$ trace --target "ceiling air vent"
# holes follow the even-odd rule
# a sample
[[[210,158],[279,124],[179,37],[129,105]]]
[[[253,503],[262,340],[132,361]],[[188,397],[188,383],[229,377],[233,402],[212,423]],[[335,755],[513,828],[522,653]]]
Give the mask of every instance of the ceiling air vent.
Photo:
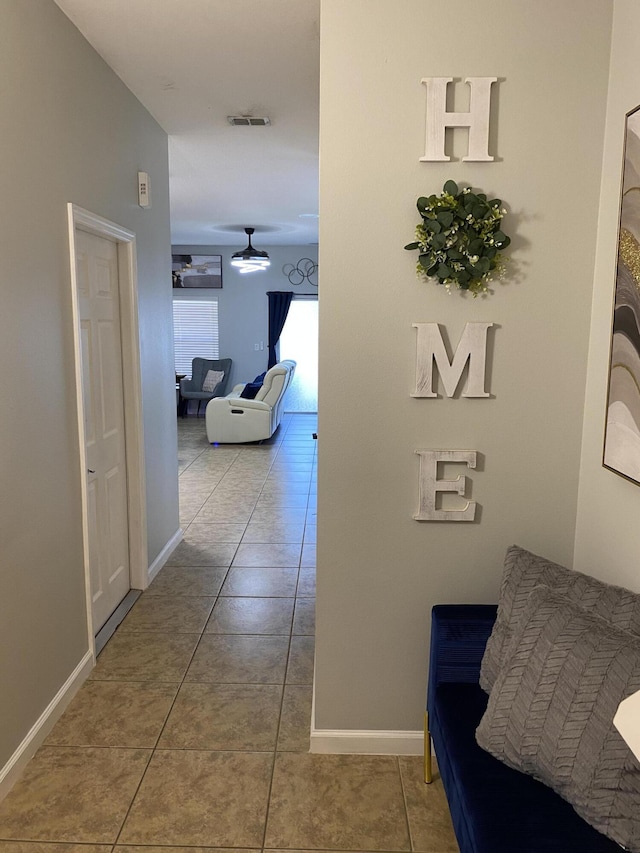
[[[232,126],[269,126],[271,122],[269,117],[258,117],[242,115],[238,116],[228,116],[227,119]]]

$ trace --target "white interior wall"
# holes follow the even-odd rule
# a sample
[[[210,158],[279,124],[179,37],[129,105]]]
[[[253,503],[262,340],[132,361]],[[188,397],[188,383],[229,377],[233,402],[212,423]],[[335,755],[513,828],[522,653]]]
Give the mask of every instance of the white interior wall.
[[[78,439],[71,299],[67,205],[70,201],[136,233],[148,508],[148,552],[152,562],[178,529],[176,432],[171,323],[171,288],[167,284],[170,257],[167,136],[51,0],[0,0],[0,111],[3,163],[1,172],[0,253],[5,260],[2,301],[0,356],[4,377],[1,391],[0,462],[2,485],[0,503],[0,796],[4,770],[88,651],[82,541]],[[137,206],[137,170],[149,171],[153,185],[153,207],[146,212]]]
[[[640,90],[637,84],[640,67],[640,8],[635,0],[615,0],[607,114],[596,252],[588,373],[587,378],[575,551],[575,568],[634,590],[640,590],[639,556],[640,552],[640,487],[602,467],[602,461],[617,253],[617,239],[626,114],[640,104]]]
[[[573,555],[590,310],[608,72],[611,1],[490,0],[486,2],[405,0],[400,5],[378,0],[323,0],[321,24],[321,226],[319,513],[315,725],[319,731],[409,731],[421,728],[428,657],[429,612],[436,602],[495,602],[506,547],[514,542],[567,564]],[[510,211],[504,226],[513,239],[509,276],[489,298],[465,298],[415,278],[416,255],[403,251],[417,223],[416,197],[439,191],[448,177],[503,198]],[[465,131],[455,132],[454,163],[419,163],[424,148],[425,76],[496,76],[491,135],[495,163],[461,163]],[[442,323],[454,343],[468,321],[493,321],[488,372],[491,399],[413,399],[416,321]],[[477,450],[481,459],[477,471],[449,471],[470,474],[480,510],[476,523],[414,522],[418,492],[418,448]],[[456,109],[465,109],[463,83],[457,84]]]

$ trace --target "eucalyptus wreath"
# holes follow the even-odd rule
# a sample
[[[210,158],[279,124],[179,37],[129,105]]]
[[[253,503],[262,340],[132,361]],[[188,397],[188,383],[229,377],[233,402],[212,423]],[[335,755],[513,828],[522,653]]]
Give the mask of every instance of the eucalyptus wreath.
[[[417,268],[418,275],[434,279],[449,289],[453,287],[472,292],[474,296],[489,291],[488,282],[503,275],[506,260],[501,253],[510,243],[510,239],[501,229],[501,222],[506,212],[500,199],[488,199],[485,194],[475,192],[469,187],[460,189],[454,181],[450,180],[444,184],[442,195],[417,198],[417,209],[423,221],[416,227],[416,240],[404,246],[408,250],[420,250]]]

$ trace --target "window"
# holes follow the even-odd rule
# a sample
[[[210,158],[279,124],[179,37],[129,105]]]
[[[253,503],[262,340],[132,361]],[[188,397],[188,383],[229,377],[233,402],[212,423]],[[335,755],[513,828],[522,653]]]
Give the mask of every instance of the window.
[[[318,298],[309,298],[295,297],[291,303],[288,315],[280,338],[279,353],[281,359],[294,359],[297,363],[296,370],[285,400],[286,412],[317,412],[318,374]]]
[[[218,301],[184,300],[174,300],[173,305],[175,363],[176,374],[191,375],[192,359],[196,357],[215,359],[219,358],[218,315]]]

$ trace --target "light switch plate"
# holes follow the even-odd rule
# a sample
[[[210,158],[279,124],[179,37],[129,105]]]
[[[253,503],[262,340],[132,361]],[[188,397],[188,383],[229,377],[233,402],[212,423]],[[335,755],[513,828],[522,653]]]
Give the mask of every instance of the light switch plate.
[[[141,208],[150,208],[150,197],[149,176],[147,172],[138,171],[138,203]]]

